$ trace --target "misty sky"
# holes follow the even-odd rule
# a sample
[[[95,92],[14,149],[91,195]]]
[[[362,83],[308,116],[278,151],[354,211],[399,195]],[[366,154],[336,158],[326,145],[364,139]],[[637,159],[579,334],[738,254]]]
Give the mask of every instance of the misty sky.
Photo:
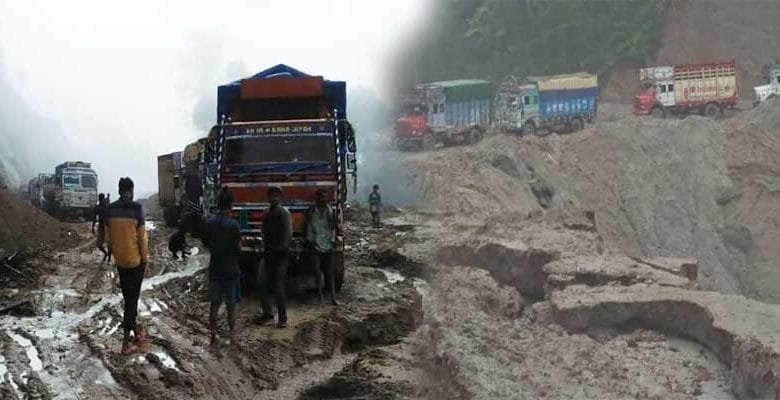
[[[110,1],[0,0],[0,77],[16,89],[35,112],[56,122],[79,153],[72,157],[63,153],[63,160],[77,157],[92,161],[101,179],[100,190],[115,193],[118,176],[128,175],[134,178],[138,196],[157,191],[156,155],[181,150],[185,144],[205,134],[193,124],[193,112],[198,101],[216,95],[216,85],[283,63],[330,79],[347,80],[348,88],[363,87],[383,93],[386,58],[413,29],[424,11],[421,0],[364,1],[275,0],[203,2],[199,1],[153,1],[117,2]]]

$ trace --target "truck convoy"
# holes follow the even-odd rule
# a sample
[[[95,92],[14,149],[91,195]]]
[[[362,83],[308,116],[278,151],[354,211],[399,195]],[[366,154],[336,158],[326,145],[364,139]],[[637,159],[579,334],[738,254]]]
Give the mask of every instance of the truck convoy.
[[[725,108],[733,108],[736,104],[739,96],[736,80],[736,70],[734,61],[715,63],[651,67],[639,69],[640,91],[634,98],[634,114],[641,115],[652,115],[658,117],[664,117],[668,114],[685,115],[692,113],[698,113],[711,117],[720,116]]]
[[[59,218],[72,217],[83,217],[91,220],[94,207],[97,203],[98,198],[97,187],[98,181],[96,172],[91,169],[91,164],[83,161],[67,161],[55,167],[54,175],[42,173],[28,182],[28,195],[31,203],[36,206],[45,210],[52,215]]]
[[[491,123],[493,89],[490,81],[480,80],[453,80],[418,85],[402,94],[400,116],[396,121],[394,129],[396,146],[402,149],[412,147],[430,151],[439,143],[446,145],[462,143],[475,143],[482,139],[484,132]]]
[[[766,84],[754,88],[755,94],[755,100],[753,104],[755,106],[762,102],[763,102],[770,98],[776,97],[780,92],[780,64],[768,64],[763,66],[764,83]]]
[[[217,122],[207,137],[187,146],[182,155],[183,197],[178,209],[196,207],[201,221],[216,212],[216,196],[225,187],[233,194],[234,204],[230,215],[239,222],[241,230],[241,267],[252,283],[259,279],[259,267],[263,260],[262,218],[269,205],[267,191],[269,187],[278,186],[283,190],[283,205],[290,211],[293,224],[293,240],[288,276],[311,276],[305,242],[305,226],[307,211],[314,205],[316,193],[320,189],[326,192],[335,214],[336,226],[336,241],[334,250],[335,285],[340,290],[344,279],[344,211],[347,199],[349,174],[356,179],[356,150],[355,133],[346,118],[346,82],[325,80],[320,76],[312,76],[285,65],[277,65],[245,79],[238,80],[218,87]],[[172,163],[164,155],[160,159],[160,181],[175,187],[175,172],[169,172]],[[175,197],[175,190],[167,189],[166,198]]]
[[[511,77],[500,85],[496,95],[496,120],[498,127],[504,131],[535,135],[545,131],[571,132],[582,130],[586,122],[592,122],[597,115],[598,85],[597,76],[581,72],[577,73],[542,77],[529,77],[523,80]]]

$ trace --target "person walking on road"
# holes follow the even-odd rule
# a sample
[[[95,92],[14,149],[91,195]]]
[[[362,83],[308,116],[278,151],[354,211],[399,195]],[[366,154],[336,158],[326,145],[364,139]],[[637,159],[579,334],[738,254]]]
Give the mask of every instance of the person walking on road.
[[[335,216],[328,202],[327,195],[324,190],[320,189],[316,193],[316,204],[308,212],[306,228],[306,237],[309,248],[312,265],[319,295],[320,303],[324,303],[324,299],[322,287],[323,271],[325,275],[325,282],[330,293],[331,301],[331,305],[339,305],[336,296],[333,256],[333,250],[335,239]]]
[[[108,203],[105,194],[99,193],[98,203],[93,209],[92,233],[96,235],[96,247],[104,254],[102,263],[110,262],[111,258],[110,248],[106,250],[105,243],[105,226],[107,215]],[[95,230],[96,223],[98,227],[97,233]]]
[[[369,205],[372,218],[372,224],[374,228],[380,228],[380,210],[382,203],[381,196],[379,193],[379,185],[375,184],[374,183],[372,192],[369,196]]]
[[[262,223],[262,235],[264,246],[264,265],[260,272],[261,276],[261,295],[262,313],[257,322],[263,324],[272,321],[274,317],[271,307],[270,291],[274,291],[278,313],[277,328],[283,328],[287,327],[287,320],[285,290],[285,281],[289,258],[289,251],[292,238],[292,223],[289,211],[281,205],[282,191],[280,187],[270,187],[267,192],[268,200],[270,205],[264,215]]]
[[[137,351],[136,345],[145,343],[146,335],[142,327],[136,324],[138,302],[145,270],[148,260],[148,242],[142,205],[133,201],[134,187],[133,181],[128,177],[119,179],[119,200],[109,205],[107,212],[106,227],[106,240],[109,250],[113,254],[118,271],[120,285],[124,301],[124,313],[122,325],[124,332],[121,354],[129,355]],[[130,335],[133,331],[135,345],[131,343]]]
[[[210,321],[211,339],[210,346],[217,347],[217,319],[220,306],[224,298],[226,305],[230,344],[234,343],[236,305],[240,300],[239,267],[238,260],[241,236],[239,224],[228,215],[232,207],[233,198],[230,192],[223,190],[218,197],[219,212],[206,223],[203,239],[204,244],[210,251],[209,274],[209,287],[208,292],[210,304]]]

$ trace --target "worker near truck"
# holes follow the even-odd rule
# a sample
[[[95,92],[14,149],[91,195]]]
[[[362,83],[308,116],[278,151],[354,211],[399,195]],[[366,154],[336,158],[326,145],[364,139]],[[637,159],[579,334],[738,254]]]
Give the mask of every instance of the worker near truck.
[[[262,313],[257,322],[261,324],[273,321],[274,317],[271,306],[271,291],[274,291],[278,315],[277,328],[285,328],[287,324],[285,285],[285,281],[289,260],[290,245],[292,240],[292,222],[290,213],[285,207],[281,206],[282,192],[281,187],[271,187],[266,191],[270,207],[265,211],[262,222],[262,235],[264,247],[264,260],[263,267],[260,272],[261,276],[261,301]]]
[[[322,188],[316,191],[316,204],[310,208],[307,215],[306,232],[306,237],[315,278],[319,295],[320,303],[324,304],[324,299],[322,287],[323,273],[325,274],[325,282],[330,293],[331,305],[339,305],[336,296],[335,281],[333,259],[333,252],[335,237],[335,215],[328,203],[327,194]]]
[[[131,355],[139,349],[135,346],[145,342],[147,336],[141,326],[136,323],[138,302],[148,258],[148,242],[142,206],[133,200],[134,188],[134,183],[128,176],[119,180],[119,190],[120,198],[115,202],[110,204],[107,211],[106,228],[106,241],[117,266],[121,290],[124,301],[124,312],[122,326],[124,330],[121,353],[125,355]],[[130,332],[132,332],[135,344],[131,343]]]
[[[228,215],[232,207],[233,198],[229,190],[225,189],[220,192],[217,201],[219,212],[206,223],[203,239],[204,244],[210,251],[209,274],[209,286],[208,293],[210,304],[210,313],[211,347],[217,347],[217,320],[219,309],[223,300],[226,305],[230,343],[234,343],[235,321],[235,309],[240,300],[239,267],[238,258],[240,247],[241,234],[239,224]]]
[[[96,247],[104,254],[102,263],[110,262],[111,258],[110,249],[106,249],[105,244],[105,224],[107,215],[108,203],[106,196],[102,193],[100,193],[98,199],[98,203],[94,208],[92,226],[92,233],[96,235]],[[95,226],[97,223],[98,229],[96,233]]]
[[[369,196],[369,205],[372,218],[372,224],[374,228],[380,228],[380,209],[382,201],[381,200],[381,196],[379,193],[379,185],[375,184],[374,183],[372,192]]]

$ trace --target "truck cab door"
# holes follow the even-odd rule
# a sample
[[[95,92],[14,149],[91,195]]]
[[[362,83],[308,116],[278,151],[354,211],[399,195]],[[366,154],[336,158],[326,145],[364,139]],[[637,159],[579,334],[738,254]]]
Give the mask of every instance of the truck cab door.
[[[429,105],[429,112],[431,113],[430,124],[434,129],[440,129],[445,127],[445,105],[443,101],[436,104]]]
[[[780,70],[774,70],[771,79],[770,85],[771,89],[771,93],[776,95],[780,94]]]
[[[675,89],[673,81],[661,81],[656,84],[655,88],[656,92],[656,100],[663,105],[667,107],[675,105]]]

